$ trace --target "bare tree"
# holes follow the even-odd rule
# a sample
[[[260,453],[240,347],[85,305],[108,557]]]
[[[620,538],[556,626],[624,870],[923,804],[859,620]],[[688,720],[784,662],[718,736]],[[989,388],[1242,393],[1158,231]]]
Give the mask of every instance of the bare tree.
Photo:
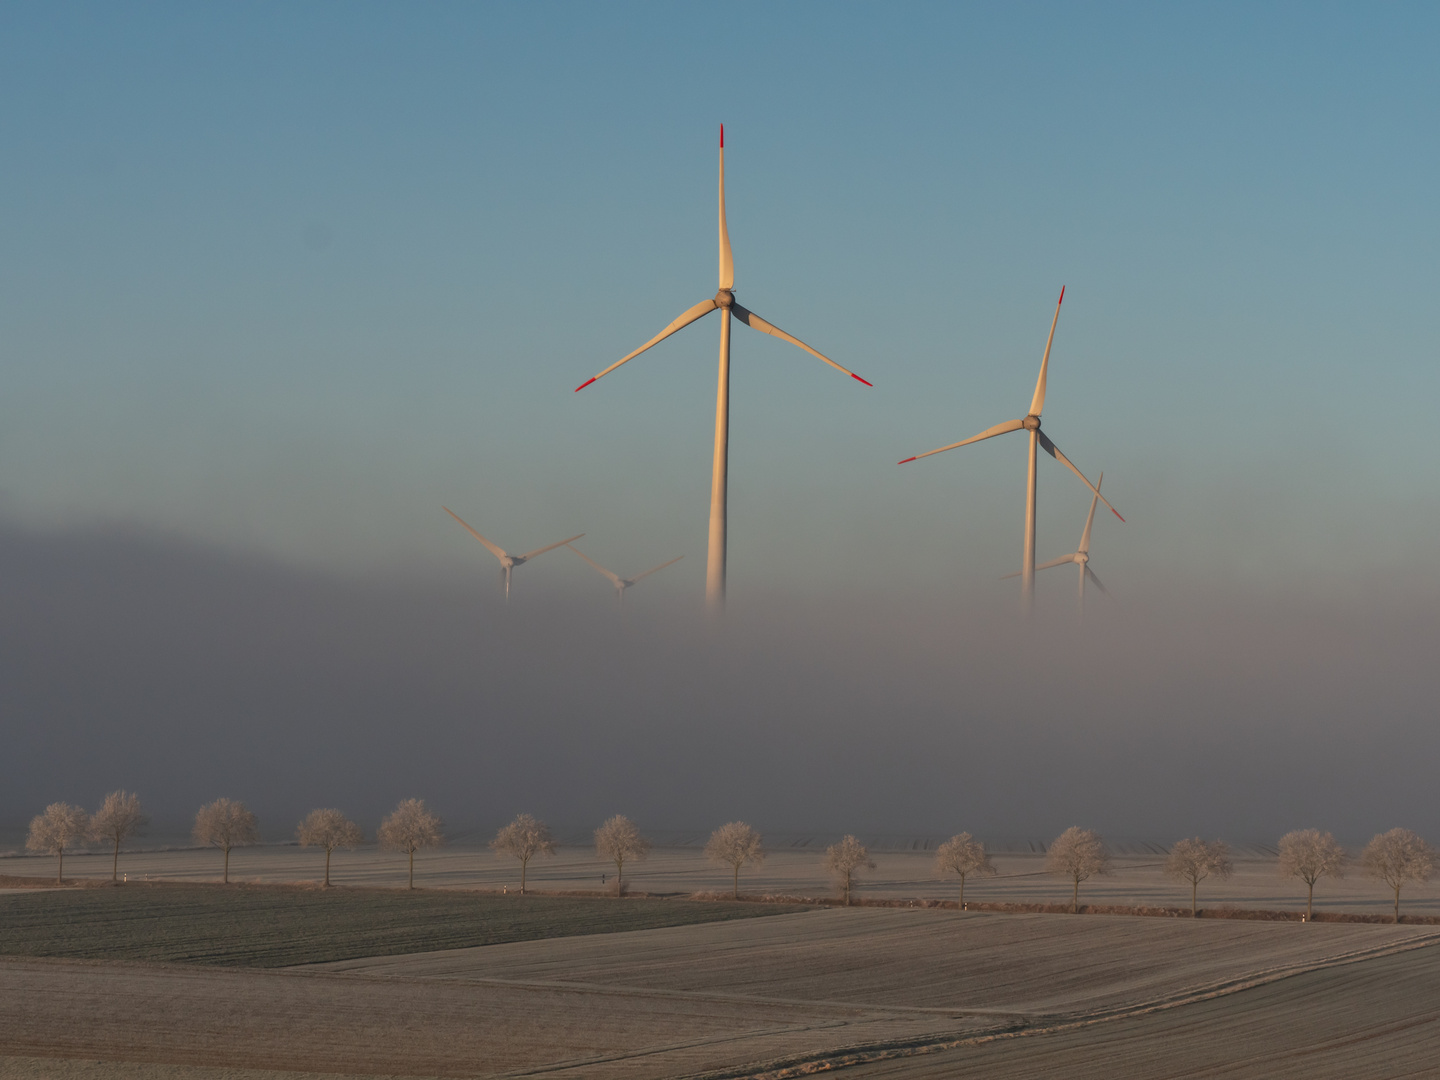
[[[379,844],[383,849],[407,853],[409,861],[409,875],[408,888],[413,889],[414,854],[417,850],[441,845],[443,840],[441,819],[427,809],[421,799],[403,799],[392,814],[385,818],[378,831]]]
[[[957,873],[960,879],[960,906],[964,908],[964,891],[966,879],[968,875],[992,876],[997,873],[982,842],[976,840],[966,831],[942,843],[937,850],[936,869],[942,873]]]
[[[118,881],[118,853],[122,842],[148,823],[148,818],[142,813],[138,795],[121,790],[106,796],[100,808],[91,819],[90,834],[93,839],[113,844],[112,872],[112,883]]]
[[[520,893],[525,894],[528,863],[535,855],[554,856],[555,844],[548,826],[528,813],[522,813],[512,822],[500,830],[489,846],[497,852],[510,855],[520,860],[522,871]]]
[[[1052,842],[1047,851],[1046,868],[1048,872],[1067,877],[1073,882],[1072,913],[1078,913],[1078,885],[1092,876],[1108,874],[1110,857],[1100,836],[1092,830],[1071,827]]]
[[[1189,882],[1192,886],[1192,918],[1198,914],[1197,900],[1198,883],[1212,876],[1226,880],[1233,874],[1233,866],[1230,860],[1228,846],[1221,841],[1207,842],[1198,837],[1191,839],[1183,839],[1174,844],[1163,867],[1169,877]]]
[[[236,847],[253,845],[259,843],[259,837],[256,816],[240,801],[222,798],[199,808],[192,831],[193,837],[198,843],[218,847],[224,854],[224,882],[228,884],[228,862],[231,850]]]
[[[83,808],[65,803],[55,803],[48,806],[44,813],[31,820],[26,844],[27,850],[52,854],[58,856],[57,883],[63,882],[63,856],[66,849],[74,847],[90,835],[90,817]]]
[[[866,849],[855,836],[847,834],[842,840],[826,849],[826,867],[841,884],[846,907],[850,905],[853,879],[864,869],[874,869],[876,864],[871,860]]]
[[[1283,875],[1297,877],[1306,883],[1308,887],[1306,921],[1310,920],[1313,913],[1313,891],[1315,883],[1324,875],[1343,879],[1346,854],[1331,833],[1311,829],[1290,831],[1279,840],[1279,869]]]
[[[651,848],[651,842],[642,836],[633,822],[623,815],[614,815],[594,832],[597,854],[615,863],[616,869],[616,891],[619,896],[623,891],[623,870],[625,862],[644,860]]]
[[[1408,829],[1396,828],[1374,837],[1362,852],[1361,862],[1368,876],[1385,882],[1394,892],[1394,922],[1399,923],[1399,902],[1401,887],[1408,882],[1427,882],[1434,869],[1435,851],[1418,835]]]
[[[353,849],[364,841],[364,835],[359,826],[345,817],[338,809],[313,809],[297,827],[297,839],[301,846],[319,846],[325,850],[324,887],[330,887],[330,867],[332,851],[337,848]]]
[[[763,862],[765,857],[761,835],[748,824],[738,821],[725,824],[713,832],[704,850],[707,858],[714,862],[732,867],[734,878],[734,897],[738,899],[738,873],[746,863],[757,865]]]

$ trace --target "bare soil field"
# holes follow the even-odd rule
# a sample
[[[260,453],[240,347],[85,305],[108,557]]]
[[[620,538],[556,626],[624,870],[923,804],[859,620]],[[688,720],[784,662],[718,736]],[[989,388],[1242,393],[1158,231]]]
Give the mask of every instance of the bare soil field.
[[[375,1076],[562,1076],[609,1078],[788,1076],[833,1067],[927,1069],[915,1076],[961,1075],[952,1066],[972,1053],[1089,1053],[1107,1039],[1121,1039],[1140,1076],[1170,1038],[1209,1036],[1223,1062],[1226,1039],[1214,1037],[1215,1025],[1241,1025],[1259,1048],[1273,1027],[1287,1023],[1324,1034],[1305,1014],[1323,998],[1371,1043],[1376,1061],[1391,1038],[1405,1055],[1431,1049],[1440,999],[1429,987],[1440,961],[1440,930],[1424,927],[971,914],[925,909],[822,909],[767,918],[529,941],[276,970],[28,959],[0,959],[0,1074],[87,1078],[96,1061],[129,1062],[136,1080],[189,1076],[262,1080],[269,1070]],[[1323,1055],[1310,1055],[1307,1076],[1339,1076]],[[1012,1072],[973,1075],[1043,1075],[1049,1066],[1017,1060]]]
[[[1115,856],[1113,874],[1083,883],[1080,901],[1088,904],[1189,908],[1189,887],[1163,875],[1163,853],[1140,851]],[[1274,855],[1257,850],[1235,858],[1235,875],[1228,881],[1203,881],[1198,894],[1201,906],[1304,911],[1305,890],[1301,882],[1280,877]],[[519,879],[519,863],[482,847],[457,845],[416,855],[416,884],[427,889],[515,889]],[[698,848],[657,848],[647,860],[627,866],[627,879],[634,890],[658,895],[730,892],[729,869],[709,863]],[[955,900],[958,883],[935,875],[933,850],[876,851],[876,869],[860,877],[856,898]],[[998,876],[968,881],[966,898],[977,902],[1060,903],[1070,900],[1070,884],[1045,872],[1042,852],[1011,852],[994,855]],[[741,891],[751,895],[834,897],[837,890],[823,868],[822,849],[786,848],[771,852],[764,864],[741,872]],[[280,884],[316,882],[323,871],[323,854],[291,845],[266,845],[232,852],[231,880]],[[532,890],[597,891],[613,886],[613,866],[596,857],[591,847],[565,847],[554,858],[532,861],[528,877]],[[221,855],[210,849],[122,853],[119,868],[130,880],[219,881]],[[1390,913],[1389,890],[1353,869],[1344,879],[1322,879],[1315,890],[1316,911],[1381,915]],[[405,858],[367,848],[335,852],[331,877],[338,885],[404,887]],[[66,875],[73,882],[109,881],[111,866],[109,854],[66,855]],[[1440,880],[1405,888],[1401,913],[1440,917]],[[38,857],[0,857],[0,875],[23,875],[42,880],[54,871],[54,860]]]

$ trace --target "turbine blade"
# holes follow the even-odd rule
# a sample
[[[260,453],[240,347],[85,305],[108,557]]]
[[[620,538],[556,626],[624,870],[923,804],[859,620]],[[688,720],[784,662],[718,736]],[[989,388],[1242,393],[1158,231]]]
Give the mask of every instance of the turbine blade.
[[[753,329],[776,337],[792,344],[811,354],[837,370],[848,375],[868,386],[874,385],[845,368],[798,339],[775,326],[737,303],[733,303],[731,309],[735,317]]]
[[[1029,414],[1039,416],[1044,406],[1048,374],[1048,363],[1061,305],[1063,302],[1064,288],[1063,286],[1057,305],[1044,354]]]
[[[1091,534],[1095,513],[1099,500],[1098,491],[1103,484],[1103,471],[1099,476],[1096,485],[1097,494],[1092,497],[1092,502],[1082,536],[1078,552],[1088,554]]]
[[[711,298],[693,306],[675,320],[657,335],[645,344],[622,358],[576,388],[576,392],[583,389],[636,356],[647,350],[674,333],[719,307],[717,301]]]
[[[684,556],[679,556],[642,573],[629,581],[631,585],[635,584],[644,578],[679,561]]]
[[[446,513],[459,523],[497,558],[503,561],[508,555],[504,550],[480,534],[452,511],[442,506]]]
[[[724,132],[722,123],[720,130],[719,173],[719,289],[726,290],[733,289],[734,279],[733,257],[728,232],[726,217],[724,157]]]
[[[1108,595],[1108,591],[1087,564],[1085,568],[1085,574],[1094,585],[1103,593]]]
[[[1091,490],[1095,497],[1105,504],[1123,523],[1125,520],[1099,491],[1097,487],[1089,482],[1076,466],[1070,461],[1046,435],[1042,430],[1038,434],[1040,444],[1046,452],[1069,468]]]
[[[1076,561],[1075,554],[1070,554],[1047,562],[1036,566],[1037,571],[1057,566],[1071,564]]]
[[[587,556],[578,549],[573,547],[567,541],[566,546],[608,579],[617,587],[621,587],[621,580],[619,576],[608,570]]]
[[[1024,422],[1021,418],[997,425],[971,438],[908,458],[898,464],[903,464],[959,447],[987,439],[1002,434],[1023,428]]]
[[[578,534],[570,538],[526,553],[517,558],[521,560],[528,560],[559,547],[567,545],[576,540],[583,537],[586,534]]]

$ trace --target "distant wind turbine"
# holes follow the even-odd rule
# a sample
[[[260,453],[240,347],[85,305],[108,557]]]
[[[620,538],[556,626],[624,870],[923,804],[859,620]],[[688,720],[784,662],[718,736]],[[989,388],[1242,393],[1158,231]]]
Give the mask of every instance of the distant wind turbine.
[[[623,606],[625,591],[644,578],[665,568],[680,560],[684,556],[679,556],[642,573],[633,578],[625,579],[600,565],[567,542],[566,546],[601,574],[611,581],[616,590],[617,600]]]
[[[586,534],[581,534],[520,555],[512,555],[482,535],[447,507],[441,507],[500,561],[504,583],[505,598],[508,603],[513,569],[540,555],[578,539]]]
[[[734,298],[734,268],[726,221],[724,174],[724,133],[722,124],[720,132],[719,198],[719,287],[716,295],[690,308],[649,341],[576,388],[578,392],[681,329],[717,309],[722,311],[720,334],[719,361],[707,572],[707,603],[713,611],[723,608],[726,588],[728,433],[730,367],[730,319],[732,315],[753,329],[787,341],[867,386],[872,384],[740,305]]]
[[[1035,569],[1040,570],[1073,563],[1079,567],[1079,604],[1082,615],[1084,608],[1086,579],[1089,578],[1103,594],[1108,592],[1089,566],[1089,553],[1092,528],[1096,510],[1100,499],[1098,492],[1103,483],[1103,471],[1097,480],[1096,489],[1077,551],[1039,565]],[[1021,576],[1017,573],[1006,575],[1001,580]]]
[[[1022,603],[1027,614],[1033,607],[1035,563],[1037,463],[1037,446],[1065,465],[1123,522],[1123,518],[1078,469],[1040,429],[1040,417],[1045,401],[1049,359],[1064,293],[1062,286],[1029,412],[1024,418],[1003,422],[971,438],[902,460],[902,464],[1023,428],[1029,432],[1029,450],[1026,513],[1022,570]]]

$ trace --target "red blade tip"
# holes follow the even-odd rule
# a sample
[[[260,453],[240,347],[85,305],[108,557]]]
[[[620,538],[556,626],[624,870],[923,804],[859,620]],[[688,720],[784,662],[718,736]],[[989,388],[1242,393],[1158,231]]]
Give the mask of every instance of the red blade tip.
[[[599,376],[591,378],[576,388],[575,392],[578,392],[596,381]]]
[[[1124,524],[1125,520],[1117,511],[1115,511],[1112,506],[1112,513],[1123,522]]]
[[[851,372],[851,377],[861,382],[865,385],[873,388],[873,384],[869,382],[861,377]]]
[[[1063,303],[1063,299],[1065,291],[1065,287],[1066,286],[1062,285],[1062,289],[1057,306],[1061,303]]]
[[[723,149],[724,145],[724,129],[723,122],[720,126],[720,148]]]
[[[904,459],[896,464],[904,464],[912,461],[917,460],[917,457],[910,457],[912,458]]]

